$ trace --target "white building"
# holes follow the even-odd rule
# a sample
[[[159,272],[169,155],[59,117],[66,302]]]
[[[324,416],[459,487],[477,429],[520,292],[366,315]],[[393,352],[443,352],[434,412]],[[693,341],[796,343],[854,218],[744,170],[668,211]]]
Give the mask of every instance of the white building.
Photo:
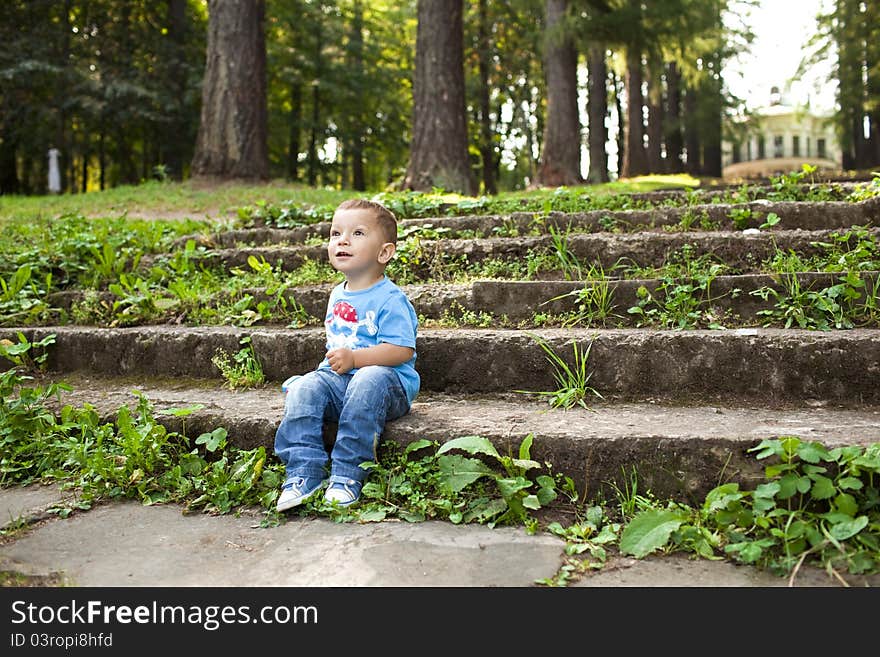
[[[772,176],[800,170],[804,163],[816,166],[819,170],[838,171],[842,169],[842,152],[830,116],[812,112],[809,107],[788,105],[776,86],[772,88],[770,104],[754,111],[753,116],[741,122],[736,131],[744,136],[736,143],[725,141],[722,145],[722,173],[724,178],[729,179]]]

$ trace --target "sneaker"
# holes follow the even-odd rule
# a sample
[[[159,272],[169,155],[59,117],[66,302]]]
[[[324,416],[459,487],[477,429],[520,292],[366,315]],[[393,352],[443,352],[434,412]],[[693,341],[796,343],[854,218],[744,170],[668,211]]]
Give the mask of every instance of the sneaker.
[[[276,508],[278,512],[281,512],[301,504],[307,500],[321,488],[324,482],[321,478],[311,477],[293,476],[286,481],[282,487],[280,495],[278,499]]]
[[[324,495],[325,502],[341,507],[346,507],[354,503],[359,499],[362,485],[362,483],[353,479],[334,475],[330,477],[328,487]]]

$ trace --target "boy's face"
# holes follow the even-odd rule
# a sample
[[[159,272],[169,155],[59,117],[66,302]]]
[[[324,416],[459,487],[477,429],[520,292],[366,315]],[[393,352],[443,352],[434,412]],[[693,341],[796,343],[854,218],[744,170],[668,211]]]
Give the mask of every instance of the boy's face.
[[[346,209],[335,212],[332,220],[328,248],[329,260],[334,269],[343,273],[351,287],[361,285],[370,285],[380,278],[388,262],[395,252],[395,245],[387,241],[378,221],[369,210],[361,209]]]

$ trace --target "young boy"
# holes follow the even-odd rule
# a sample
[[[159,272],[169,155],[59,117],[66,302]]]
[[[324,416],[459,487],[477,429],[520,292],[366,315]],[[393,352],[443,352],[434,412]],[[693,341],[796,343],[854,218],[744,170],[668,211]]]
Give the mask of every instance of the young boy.
[[[385,269],[396,250],[397,228],[395,216],[381,204],[361,199],[345,201],[336,208],[331,224],[328,251],[330,264],[346,278],[331,291],[325,320],[327,353],[316,369],[294,380],[287,391],[283,418],[275,435],[275,452],[286,465],[286,478],[276,505],[279,512],[301,504],[327,485],[323,500],[344,507],[358,500],[367,472],[359,464],[375,460],[376,445],[387,421],[406,415],[420,388],[420,378],[415,369],[417,318],[413,307],[403,292],[385,276]],[[330,476],[324,479],[328,455],[323,442],[323,421],[338,421],[338,430],[330,458]]]

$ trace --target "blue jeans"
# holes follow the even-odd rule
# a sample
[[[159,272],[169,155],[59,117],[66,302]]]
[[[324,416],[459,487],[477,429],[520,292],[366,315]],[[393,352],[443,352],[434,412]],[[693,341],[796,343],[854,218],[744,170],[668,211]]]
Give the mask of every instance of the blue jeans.
[[[376,445],[386,422],[405,415],[411,406],[394,368],[379,366],[368,366],[359,369],[353,374],[337,374],[328,369],[315,370],[295,380],[288,390],[285,402],[284,416],[276,432],[274,447],[275,452],[285,465],[287,478],[298,476],[325,478],[325,467],[328,458],[323,439],[323,426],[325,421],[339,423],[336,438],[330,457],[332,474],[363,482],[369,473],[358,466],[362,463],[376,461]]]

